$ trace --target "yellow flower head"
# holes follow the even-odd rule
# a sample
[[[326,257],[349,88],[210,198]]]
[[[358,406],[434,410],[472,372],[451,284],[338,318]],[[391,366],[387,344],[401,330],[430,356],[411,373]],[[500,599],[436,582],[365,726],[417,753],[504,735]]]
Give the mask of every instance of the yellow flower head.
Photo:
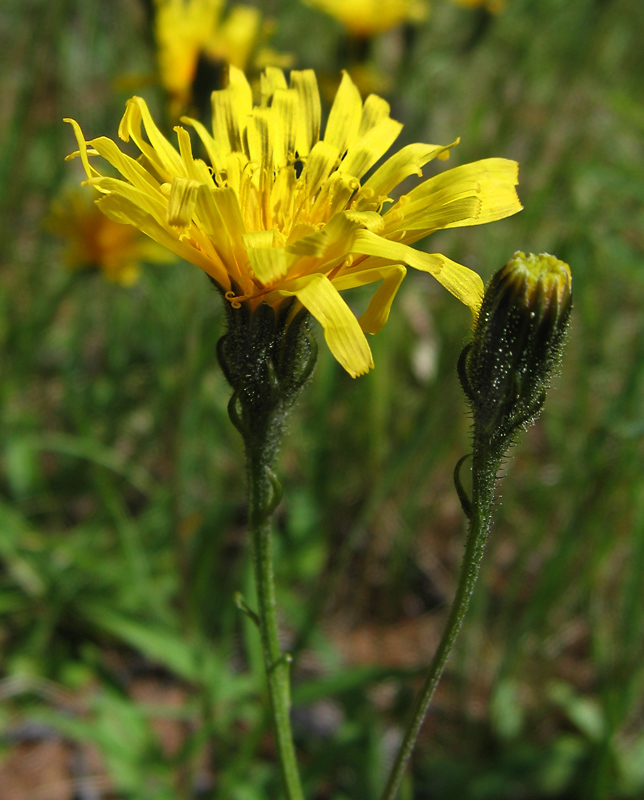
[[[80,149],[67,158],[81,156],[89,183],[103,195],[97,205],[113,220],[134,225],[213,277],[233,306],[267,303],[276,306],[292,296],[321,323],[328,346],[337,360],[354,378],[374,366],[365,333],[374,334],[384,326],[407,265],[431,274],[476,314],[484,292],[479,275],[440,254],[427,254],[409,246],[438,229],[480,224],[506,217],[522,209],[515,191],[519,170],[516,162],[494,157],[458,167],[428,179],[394,201],[389,195],[408,175],[422,175],[421,168],[435,157],[446,158],[452,145],[409,144],[391,156],[365,180],[365,176],[391,146],[403,127],[389,116],[389,104],[373,94],[364,103],[349,76],[345,73],[327,121],[324,137],[320,138],[320,99],[314,71],[292,71],[288,85],[282,70],[268,68],[262,76],[260,104],[254,106],[250,87],[242,71],[231,67],[228,87],[212,93],[212,135],[198,121],[184,117],[182,122],[195,129],[210,163],[194,156],[189,131],[177,125],[178,150],[159,132],[143,99],[135,97],[128,101],[118,134],[124,141],[133,141],[143,155],[137,161],[122,153],[112,140],[102,137],[86,142],[78,124],[71,119]],[[382,281],[364,314],[358,321],[341,296],[340,291]],[[119,171],[122,178],[104,177],[89,161],[98,154]]]
[[[245,70],[261,33],[261,15],[258,9],[243,5],[234,6],[223,18],[224,0],[156,0],[155,34],[157,43],[160,78],[162,85],[170,95],[175,109],[183,109],[189,101],[200,55],[217,62],[225,62]]]
[[[483,7],[492,14],[496,14],[502,12],[505,8],[506,0],[452,0],[455,4],[468,8],[474,8]]]
[[[63,256],[65,266],[72,271],[78,270],[99,269],[108,280],[127,286],[134,284],[138,279],[142,262],[161,263],[173,260],[173,256],[168,251],[151,241],[132,226],[120,224],[105,216],[89,198],[78,189],[66,193],[54,202],[45,224],[50,231],[65,240],[66,244]]]
[[[308,4],[323,11],[337,20],[353,35],[367,38],[391,29],[405,22],[420,22],[427,17],[429,10],[427,3],[422,0],[305,0]]]

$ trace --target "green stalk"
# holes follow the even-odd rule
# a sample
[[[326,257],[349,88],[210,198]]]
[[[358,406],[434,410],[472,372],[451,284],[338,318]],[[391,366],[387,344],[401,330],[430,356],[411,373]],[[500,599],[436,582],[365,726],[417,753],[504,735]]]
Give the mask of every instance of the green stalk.
[[[494,495],[494,486],[498,462],[492,462],[487,453],[477,454],[475,447],[472,470],[472,499],[469,511],[470,525],[459,580],[446,625],[417,700],[382,796],[382,800],[392,800],[396,797],[408,763],[430,704],[463,623],[480,570],[490,526]]]
[[[446,626],[422,688],[381,800],[394,800],[429,706],[465,617],[480,569],[491,521],[496,477],[503,456],[519,430],[534,421],[542,409],[550,376],[560,362],[572,304],[572,281],[569,266],[549,254],[534,255],[517,251],[507,264],[493,276],[486,289],[470,343],[465,346],[458,360],[458,374],[472,413],[473,429],[472,500],[468,498],[458,476],[464,458],[457,463],[454,476],[457,493],[470,524],[461,574]]]
[[[260,632],[273,722],[275,733],[279,760],[286,796],[290,800],[303,800],[303,796],[294,747],[290,719],[290,656],[282,651],[279,641],[276,607],[271,521],[272,513],[279,500],[279,485],[267,464],[266,449],[259,442],[246,439],[249,501],[249,518],[254,576],[258,603],[256,621]]]

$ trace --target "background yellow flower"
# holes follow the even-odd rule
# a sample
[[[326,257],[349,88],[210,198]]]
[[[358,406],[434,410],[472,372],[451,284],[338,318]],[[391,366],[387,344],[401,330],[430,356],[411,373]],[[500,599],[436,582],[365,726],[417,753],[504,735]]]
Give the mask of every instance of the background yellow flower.
[[[134,284],[139,279],[142,263],[166,263],[174,261],[174,257],[165,249],[141,234],[136,228],[116,222],[103,214],[95,203],[85,192],[75,189],[66,192],[53,203],[46,224],[47,228],[65,241],[63,260],[65,266],[69,271],[99,269],[108,280],[127,286]]]
[[[319,9],[338,20],[352,36],[370,37],[388,30],[406,22],[420,22],[428,17],[429,5],[422,0],[304,0],[307,4]]]
[[[157,46],[160,81],[171,97],[170,115],[175,120],[188,106],[192,98],[193,86],[201,58],[223,69],[228,63],[243,70],[247,68],[254,56],[258,58],[261,66],[272,65],[290,65],[289,57],[264,46],[258,47],[272,26],[263,22],[261,13],[257,8],[247,5],[233,5],[227,9],[224,0],[155,0],[155,35]],[[216,86],[208,86],[208,92]]]

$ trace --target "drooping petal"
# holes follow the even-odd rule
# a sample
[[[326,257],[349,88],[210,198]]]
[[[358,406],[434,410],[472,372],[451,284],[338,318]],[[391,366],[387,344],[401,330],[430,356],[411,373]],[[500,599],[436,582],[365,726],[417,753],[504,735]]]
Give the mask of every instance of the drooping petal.
[[[364,333],[377,334],[387,322],[393,300],[406,274],[406,270],[404,266],[397,264],[353,271],[349,271],[341,277],[333,279],[333,285],[340,291],[370,284],[377,281],[382,280],[382,284],[373,296],[367,309],[358,320]]]
[[[398,242],[391,241],[365,230],[356,232],[352,246],[352,252],[386,259],[394,263],[402,263],[419,270],[430,273],[449,291],[472,310],[473,315],[478,314],[483,295],[483,283],[479,275],[466,267],[439,254],[430,254],[420,251]]]
[[[333,355],[349,374],[354,378],[366,373],[374,366],[372,355],[364,334],[354,314],[325,275],[317,273],[287,282],[279,288],[279,296],[296,296],[301,303],[320,323],[324,332],[325,339]]]

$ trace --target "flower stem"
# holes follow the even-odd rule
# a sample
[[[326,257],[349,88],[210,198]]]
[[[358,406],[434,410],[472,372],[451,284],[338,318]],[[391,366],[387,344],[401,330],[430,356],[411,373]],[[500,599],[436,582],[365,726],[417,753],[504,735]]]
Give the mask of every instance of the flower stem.
[[[487,453],[478,454],[475,447],[472,468],[472,499],[469,511],[470,525],[459,580],[446,625],[437,649],[432,660],[384,790],[381,800],[392,800],[396,797],[420,730],[452,649],[462,626],[479,573],[490,526],[494,492],[494,485],[498,462],[490,459]]]
[[[279,643],[273,562],[271,519],[278,484],[266,462],[266,453],[261,446],[246,439],[249,501],[249,521],[251,538],[253,569],[258,601],[257,618],[261,639],[273,722],[285,793],[288,800],[303,800],[303,796],[294,747],[290,719],[290,656],[282,651]]]

